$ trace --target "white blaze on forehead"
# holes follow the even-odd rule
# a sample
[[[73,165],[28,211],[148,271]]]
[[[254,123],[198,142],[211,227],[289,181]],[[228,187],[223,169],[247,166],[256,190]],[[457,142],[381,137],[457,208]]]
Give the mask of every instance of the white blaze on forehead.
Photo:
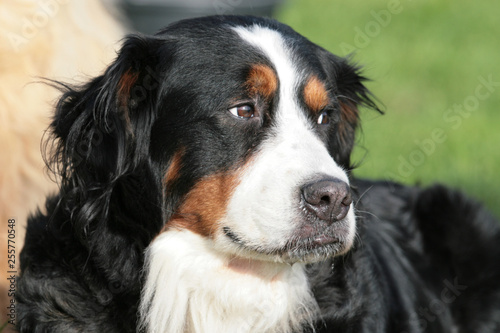
[[[321,177],[336,178],[348,183],[347,173],[338,166],[329,154],[325,143],[320,140],[314,130],[314,126],[307,117],[299,102],[299,85],[308,78],[307,73],[301,73],[294,65],[293,52],[287,45],[279,32],[257,25],[250,27],[239,27],[233,28],[243,40],[266,56],[276,71],[279,83],[278,104],[274,113],[274,125],[267,139],[263,142],[245,171],[229,203],[226,217],[221,224],[228,227],[246,243],[264,249],[283,247],[293,234],[303,217],[299,216],[300,188],[308,182]],[[351,208],[347,218],[351,219],[354,228],[354,216]]]

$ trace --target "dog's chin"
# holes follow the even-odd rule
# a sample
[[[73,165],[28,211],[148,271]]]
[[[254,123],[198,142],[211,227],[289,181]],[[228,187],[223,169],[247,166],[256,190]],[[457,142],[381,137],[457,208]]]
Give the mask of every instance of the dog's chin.
[[[348,252],[352,246],[354,237],[354,228],[349,226],[351,222],[346,219],[335,223],[331,225],[322,227],[306,225],[297,229],[287,241],[284,245],[277,247],[266,244],[259,244],[259,242],[246,239],[235,231],[228,227],[223,228],[224,237],[231,243],[230,247],[236,250],[234,254],[244,258],[252,259],[286,263],[292,264],[297,262],[308,263],[312,263],[320,261],[336,256],[342,255]]]

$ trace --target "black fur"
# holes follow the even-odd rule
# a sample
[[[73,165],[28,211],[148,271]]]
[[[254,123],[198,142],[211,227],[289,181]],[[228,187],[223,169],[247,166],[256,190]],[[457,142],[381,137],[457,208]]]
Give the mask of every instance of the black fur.
[[[392,183],[359,180],[354,183],[360,196],[358,228],[359,240],[354,248],[344,257],[332,259],[335,270],[330,268],[330,263],[311,267],[311,278],[314,292],[323,312],[323,325],[319,332],[497,332],[500,328],[500,293],[499,284],[500,268],[498,264],[500,237],[498,222],[478,204],[459,193],[439,185],[426,189],[407,187]]]
[[[53,121],[54,153],[50,163],[60,178],[61,189],[58,195],[47,200],[47,215],[39,212],[29,220],[17,292],[19,332],[135,332],[145,249],[176,210],[186,193],[202,177],[232,167],[258,146],[272,122],[273,100],[263,106],[271,117],[258,126],[243,126],[229,122],[219,111],[228,109],[232,96],[245,96],[242,84],[250,63],[267,63],[266,58],[243,49],[241,40],[225,26],[260,24],[279,31],[297,54],[301,68],[317,74],[329,83],[329,89],[337,98],[330,115],[336,121],[324,132],[318,130],[338,164],[350,169],[350,154],[358,121],[357,108],[362,105],[376,108],[357,68],[306,40],[288,27],[271,20],[248,17],[212,17],[176,23],[154,36],[128,36],[116,60],[104,74],[82,87],[65,87]],[[323,314],[316,322],[316,332],[461,332],[500,332],[500,233],[497,221],[479,205],[460,194],[440,186],[423,189],[390,183],[354,180],[357,193],[358,237],[353,248],[347,255],[309,266],[311,286]],[[166,187],[163,179],[175,153],[182,150],[182,164],[177,178]],[[354,117],[343,118],[341,108],[348,108]]]

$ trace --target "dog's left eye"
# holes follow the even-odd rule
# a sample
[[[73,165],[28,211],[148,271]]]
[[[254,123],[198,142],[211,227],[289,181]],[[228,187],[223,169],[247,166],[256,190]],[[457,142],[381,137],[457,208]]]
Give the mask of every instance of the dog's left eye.
[[[319,116],[317,120],[317,124],[324,125],[329,124],[330,122],[330,118],[327,112],[325,111],[323,111]]]
[[[239,118],[246,118],[246,119],[255,117],[256,116],[256,112],[254,107],[250,105],[246,104],[238,106],[236,106],[229,109],[229,112],[235,116]]]

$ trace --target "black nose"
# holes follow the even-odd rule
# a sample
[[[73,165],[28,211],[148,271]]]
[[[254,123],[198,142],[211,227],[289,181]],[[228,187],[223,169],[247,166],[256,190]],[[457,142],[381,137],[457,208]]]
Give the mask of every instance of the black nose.
[[[305,185],[302,189],[302,194],[304,203],[307,209],[314,214],[320,219],[329,222],[333,222],[341,220],[347,215],[352,201],[349,185],[342,181],[338,180],[322,180]]]

